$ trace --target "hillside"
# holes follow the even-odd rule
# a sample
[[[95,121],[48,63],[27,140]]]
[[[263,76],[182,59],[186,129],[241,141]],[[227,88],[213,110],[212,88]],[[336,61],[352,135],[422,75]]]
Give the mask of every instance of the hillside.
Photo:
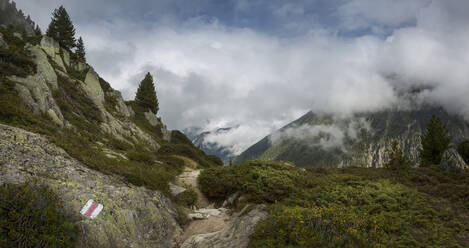
[[[132,101],[124,101],[120,92],[113,89],[90,65],[77,60],[72,52],[61,47],[54,39],[37,34],[30,35],[14,25],[0,26],[0,137],[0,173],[1,191],[15,186],[24,193],[44,189],[49,193],[40,195],[52,200],[47,204],[57,204],[61,207],[53,207],[58,215],[46,215],[47,219],[61,216],[69,221],[58,221],[64,223],[74,223],[56,231],[52,226],[41,231],[54,236],[61,232],[71,243],[74,239],[78,247],[172,247],[187,220],[187,206],[181,202],[180,197],[171,193],[170,186],[183,171],[188,159],[200,169],[218,166],[223,163],[216,157],[207,155],[199,149],[181,132],[168,130],[155,114]],[[41,241],[38,247],[43,247],[45,237],[27,236],[25,240],[16,238],[25,230],[16,230],[5,233],[2,226],[0,237],[0,246],[9,247],[18,245],[29,247],[29,242]],[[84,221],[78,212],[89,199],[93,199],[104,205],[105,209],[97,221]],[[10,215],[14,212],[2,212],[12,206],[11,200],[1,198],[1,216]],[[18,208],[25,211],[30,207],[37,211],[44,211],[46,200],[37,205]],[[73,225],[83,232],[71,231]],[[16,220],[2,225],[15,225]],[[30,201],[26,196],[24,204]],[[55,244],[52,239],[50,245]]]
[[[414,164],[418,164],[421,135],[432,115],[434,114],[442,119],[452,137],[455,145],[459,144],[469,133],[469,125],[460,117],[449,114],[441,107],[425,105],[415,110],[401,110],[393,109],[370,113],[359,113],[349,117],[342,118],[327,114],[318,114],[310,112],[263,139],[246,150],[235,160],[238,162],[255,159],[279,161],[283,160],[292,162],[300,166],[312,166],[335,167],[351,166],[382,167],[387,161],[392,140],[397,139],[406,154]]]

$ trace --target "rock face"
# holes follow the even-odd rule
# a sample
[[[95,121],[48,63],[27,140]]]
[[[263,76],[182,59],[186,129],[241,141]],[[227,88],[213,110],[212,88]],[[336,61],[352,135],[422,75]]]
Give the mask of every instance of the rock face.
[[[45,36],[43,36],[43,37],[40,44],[41,48],[46,52],[62,71],[67,72],[65,65],[64,60],[61,55],[63,54],[65,59],[67,57],[66,61],[68,62],[67,66],[71,65],[70,64],[70,57],[68,52],[63,49],[61,49],[59,43],[57,42],[52,38]]]
[[[447,171],[452,172],[459,173],[466,169],[469,169],[469,167],[465,162],[458,152],[453,148],[448,148],[444,153],[441,160],[440,165],[441,169]]]
[[[217,232],[206,234],[202,234],[194,235],[189,238],[182,244],[181,248],[242,248],[247,247],[249,241],[249,237],[253,232],[256,225],[267,217],[267,213],[262,205],[261,205],[245,214],[244,211],[248,211],[247,207],[242,211],[234,216],[230,223],[229,223],[221,230]]]
[[[39,46],[29,46],[28,49],[34,57],[34,61],[37,65],[37,72],[35,75],[24,78],[13,76],[7,78],[17,83],[15,87],[20,97],[30,108],[35,113],[41,113],[39,112],[47,113],[56,124],[62,127],[67,124],[66,123],[60,109],[53,98],[51,89],[58,89],[57,76],[48,61],[47,56]]]
[[[51,186],[64,203],[64,212],[78,218],[83,231],[78,247],[155,247],[168,248],[174,246],[173,239],[180,233],[180,229],[175,220],[177,214],[170,201],[160,193],[124,183],[119,177],[106,175],[88,168],[59,148],[38,135],[16,128],[0,125],[0,183],[21,183],[30,178],[39,178],[41,182]],[[89,199],[93,199],[104,205],[103,211],[94,220],[86,219],[79,215],[80,210]]]

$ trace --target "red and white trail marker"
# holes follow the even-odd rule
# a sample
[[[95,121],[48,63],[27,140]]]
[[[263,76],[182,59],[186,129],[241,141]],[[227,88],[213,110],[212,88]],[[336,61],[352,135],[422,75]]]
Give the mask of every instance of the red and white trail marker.
[[[80,212],[82,215],[88,218],[95,219],[93,218],[97,217],[102,210],[103,209],[103,205],[98,203],[95,201],[91,199],[85,204],[85,205]]]

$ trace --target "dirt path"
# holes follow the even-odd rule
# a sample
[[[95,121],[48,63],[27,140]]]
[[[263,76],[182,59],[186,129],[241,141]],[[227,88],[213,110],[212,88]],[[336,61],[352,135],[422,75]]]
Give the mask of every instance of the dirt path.
[[[186,167],[183,173],[179,176],[179,180],[185,184],[190,185],[191,185],[198,196],[198,200],[196,206],[196,208],[214,208],[213,203],[211,206],[208,200],[201,192],[199,188],[198,181],[197,179],[201,171],[202,170],[195,170],[189,167]]]
[[[227,223],[231,220],[228,209],[220,208],[216,210],[214,204],[209,202],[207,198],[203,195],[199,188],[198,181],[197,179],[201,171],[188,167],[186,167],[184,171],[178,178],[183,184],[191,185],[198,196],[198,201],[196,205],[196,209],[190,211],[189,216],[197,216],[197,218],[193,220],[188,224],[184,228],[184,233],[178,238],[178,243],[181,244],[192,235],[201,234],[211,233],[219,231],[225,227]]]

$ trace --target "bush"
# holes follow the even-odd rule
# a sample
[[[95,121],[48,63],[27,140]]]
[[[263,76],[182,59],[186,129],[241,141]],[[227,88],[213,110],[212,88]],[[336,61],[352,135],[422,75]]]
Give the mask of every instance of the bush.
[[[131,150],[126,153],[128,158],[133,161],[143,163],[147,165],[153,165],[154,163],[155,158],[151,155],[149,151],[145,150],[137,150],[133,149],[135,150]]]
[[[280,247],[278,248],[290,247],[379,247],[382,241],[383,227],[383,219],[376,216],[370,216],[353,209],[340,207],[320,208],[315,207],[310,209],[298,207],[294,207],[290,208],[282,206],[275,206],[271,212],[268,218],[256,227],[254,234],[250,237],[251,239],[249,246],[253,248],[262,247]]]
[[[201,190],[208,198],[217,199],[223,199],[234,193],[240,189],[239,185],[235,177],[233,168],[223,167],[216,167],[203,170],[198,178],[199,186]]]
[[[198,197],[197,193],[191,188],[189,188],[185,191],[175,196],[175,202],[183,206],[188,207],[195,205],[197,203]]]
[[[75,247],[75,243],[77,239],[78,227],[73,219],[60,212],[63,208],[62,204],[53,191],[46,186],[42,186],[30,183],[26,183],[21,185],[6,185],[0,186],[0,247]]]

